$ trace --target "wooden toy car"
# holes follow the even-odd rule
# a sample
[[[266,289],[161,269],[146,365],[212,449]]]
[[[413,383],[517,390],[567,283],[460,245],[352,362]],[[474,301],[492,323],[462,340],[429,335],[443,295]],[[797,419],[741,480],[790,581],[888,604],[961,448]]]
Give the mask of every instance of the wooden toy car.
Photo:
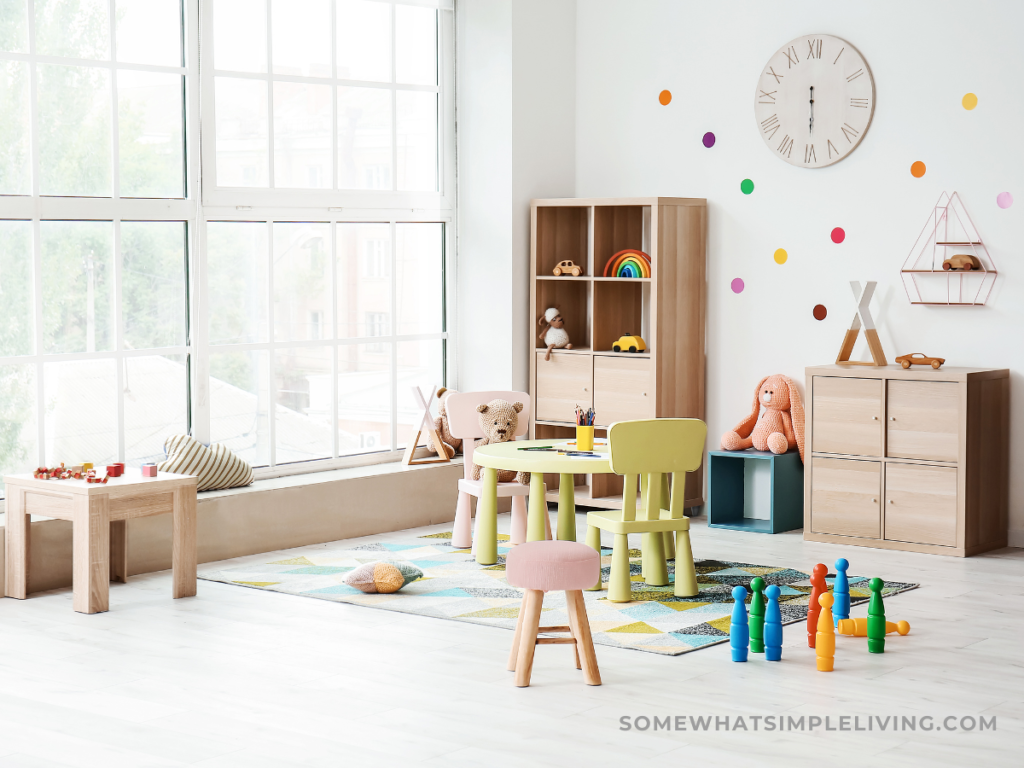
[[[563,260],[556,265],[553,270],[553,276],[560,276],[564,274],[569,274],[575,277],[581,276],[583,271],[581,266],[577,265],[571,260]]]
[[[961,270],[965,271],[978,270],[983,269],[980,261],[976,256],[967,254],[956,254],[948,259],[944,260],[942,264],[943,270]]]
[[[945,358],[933,358],[923,355],[923,353],[912,353],[912,354],[896,357],[895,362],[899,363],[904,369],[908,369],[912,365],[930,365],[934,369],[939,369],[941,365],[945,363]]]
[[[612,346],[613,351],[618,352],[629,352],[634,353],[646,351],[646,344],[640,336],[627,334],[619,338]]]

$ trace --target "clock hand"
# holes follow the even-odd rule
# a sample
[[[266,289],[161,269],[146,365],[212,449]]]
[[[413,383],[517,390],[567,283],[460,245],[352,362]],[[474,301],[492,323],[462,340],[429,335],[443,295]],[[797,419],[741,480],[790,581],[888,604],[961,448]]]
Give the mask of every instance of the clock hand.
[[[810,110],[809,131],[812,135],[813,131],[813,121],[814,123],[813,106],[814,102],[813,95],[813,91],[814,89],[812,85],[810,88]]]

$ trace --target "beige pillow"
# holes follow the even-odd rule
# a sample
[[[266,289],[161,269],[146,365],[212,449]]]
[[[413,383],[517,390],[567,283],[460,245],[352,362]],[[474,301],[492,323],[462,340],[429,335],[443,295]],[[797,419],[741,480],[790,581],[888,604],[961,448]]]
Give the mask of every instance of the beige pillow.
[[[253,468],[224,445],[216,444],[208,447],[188,435],[175,435],[166,439],[164,446],[168,459],[158,465],[158,471],[198,476],[197,491],[222,489],[248,485],[254,481]]]

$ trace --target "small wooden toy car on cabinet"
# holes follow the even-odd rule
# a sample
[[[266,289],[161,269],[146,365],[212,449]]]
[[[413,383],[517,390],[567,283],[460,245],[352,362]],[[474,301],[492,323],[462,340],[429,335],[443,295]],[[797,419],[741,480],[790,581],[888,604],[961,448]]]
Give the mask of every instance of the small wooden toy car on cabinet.
[[[577,265],[571,260],[563,260],[556,265],[553,270],[553,276],[561,276],[565,274],[577,277],[581,276],[583,272],[582,266]]]
[[[644,341],[640,336],[635,335],[625,334],[612,344],[612,349],[616,352],[630,352],[634,353],[646,351],[646,345]]]
[[[947,271],[951,270],[958,271],[982,270],[982,266],[979,259],[975,256],[967,254],[957,254],[943,261],[942,265],[942,269]]]
[[[934,369],[939,369],[941,365],[945,363],[945,358],[933,358],[923,355],[923,353],[912,353],[912,354],[896,357],[895,362],[899,363],[904,369],[908,369],[912,365],[930,365]]]

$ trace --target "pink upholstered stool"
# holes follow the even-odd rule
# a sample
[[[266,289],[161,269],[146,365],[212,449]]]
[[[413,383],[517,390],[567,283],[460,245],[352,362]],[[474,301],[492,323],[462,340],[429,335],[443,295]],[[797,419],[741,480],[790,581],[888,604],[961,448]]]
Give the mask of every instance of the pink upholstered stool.
[[[560,540],[523,543],[510,550],[506,557],[506,579],[509,584],[526,590],[520,609],[508,665],[509,671],[516,671],[515,684],[519,687],[529,686],[536,644],[574,644],[577,670],[582,668],[586,684],[602,685],[582,592],[592,587],[600,576],[600,554],[585,544]],[[539,627],[544,595],[548,591],[565,591],[569,626]],[[568,632],[571,637],[537,638],[538,633]]]

